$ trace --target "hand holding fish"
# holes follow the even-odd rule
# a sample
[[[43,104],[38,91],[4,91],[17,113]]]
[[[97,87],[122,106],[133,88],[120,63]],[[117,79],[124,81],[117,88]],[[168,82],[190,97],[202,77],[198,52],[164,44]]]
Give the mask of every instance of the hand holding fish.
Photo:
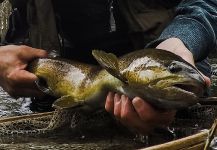
[[[156,127],[164,127],[170,124],[173,120],[175,116],[176,112],[175,110],[167,111],[160,111],[151,106],[148,102],[138,97],[134,98],[133,100],[129,100],[127,96],[110,93],[109,93],[106,99],[105,109],[109,112],[113,114],[122,124],[130,128],[135,130],[140,133],[145,134],[149,133],[150,132]],[[186,48],[182,41],[176,38],[171,38],[166,40],[159,44],[156,48],[161,49],[163,49],[174,53],[180,56],[185,60],[194,66],[195,66],[193,56],[191,52]],[[210,86],[210,82],[211,82],[209,78],[203,75],[205,81],[207,86]]]
[[[1,46],[0,49],[0,84],[4,89],[6,91],[12,96],[30,96],[39,95],[39,97],[42,93],[35,86],[34,82],[37,78],[35,75],[25,70],[27,66],[28,62],[35,58],[41,57],[45,57],[48,55],[45,51],[25,46],[7,45],[9,46]]]
[[[125,95],[121,95],[115,94],[110,92],[107,97],[105,107],[106,110],[115,116],[117,120],[118,120],[124,125],[130,129],[131,129],[141,134],[146,134],[151,132],[154,127],[162,127],[162,125],[166,126],[170,124],[173,120],[175,115],[175,111],[160,111],[154,108],[149,104],[142,99],[138,97],[134,98],[132,101],[127,97]]]
[[[106,109],[117,117],[123,124],[136,130],[141,133],[145,133],[149,131],[154,127],[164,126],[171,122],[175,114],[174,111],[163,112],[156,109],[148,104],[152,104],[157,108],[171,110],[191,106],[198,102],[198,98],[203,94],[205,87],[205,82],[203,78],[196,68],[178,56],[168,51],[157,49],[143,49],[126,54],[119,58],[113,54],[98,50],[93,50],[92,53],[94,57],[98,62],[100,66],[97,66],[59,58],[41,58],[33,60],[26,68],[26,63],[32,59],[41,55],[39,50],[36,54],[32,53],[31,55],[27,54],[23,56],[22,51],[31,53],[30,48],[21,46],[18,54],[10,51],[14,56],[12,60],[19,60],[17,61],[9,61],[9,68],[13,66],[11,62],[16,62],[17,70],[22,72],[25,68],[30,72],[37,76],[37,82],[35,82],[38,88],[43,92],[56,98],[52,105],[57,110],[49,126],[42,131],[58,128],[69,121],[72,116],[72,111],[78,111],[82,113],[90,113],[102,109],[105,105],[105,100],[107,95],[110,91],[122,93],[122,96],[110,94],[107,98],[106,105]],[[26,88],[15,88],[17,90]],[[8,62],[5,59],[4,63]],[[63,114],[66,118],[62,117]]]

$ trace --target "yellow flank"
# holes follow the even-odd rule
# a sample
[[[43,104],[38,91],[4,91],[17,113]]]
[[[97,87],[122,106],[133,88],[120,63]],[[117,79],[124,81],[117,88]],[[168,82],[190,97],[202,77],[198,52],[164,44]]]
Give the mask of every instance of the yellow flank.
[[[107,71],[103,70],[98,75],[91,79],[89,78],[86,79],[85,84],[76,87],[72,85],[70,85],[72,84],[66,81],[65,82],[61,82],[62,86],[66,86],[65,87],[61,89],[59,88],[62,92],[67,91],[65,94],[72,96],[74,99],[74,101],[84,101],[89,99],[96,95],[101,93],[102,91],[106,91],[114,89],[119,86],[122,82],[109,74],[108,73]],[[61,87],[60,85],[59,87]]]

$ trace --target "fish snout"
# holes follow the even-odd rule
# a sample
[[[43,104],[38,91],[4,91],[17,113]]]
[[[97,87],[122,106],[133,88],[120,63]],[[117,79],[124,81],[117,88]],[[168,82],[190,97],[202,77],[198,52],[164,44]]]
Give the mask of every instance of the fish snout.
[[[174,61],[168,66],[168,70],[172,73],[175,74],[182,75],[187,78],[191,78],[192,80],[196,80],[195,81],[200,83],[201,84],[205,85],[205,80],[203,76],[197,68],[190,64],[186,62]]]
[[[168,67],[168,69],[171,73],[180,75],[183,77],[182,81],[174,84],[173,86],[177,87],[186,91],[193,93],[197,96],[199,97],[203,96],[205,91],[206,91],[206,82],[203,76],[197,68],[190,64],[186,62],[173,61]]]

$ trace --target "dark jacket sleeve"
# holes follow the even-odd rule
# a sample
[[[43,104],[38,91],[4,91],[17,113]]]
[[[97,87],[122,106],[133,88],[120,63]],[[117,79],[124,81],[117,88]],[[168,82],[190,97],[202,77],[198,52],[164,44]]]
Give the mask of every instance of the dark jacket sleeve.
[[[9,27],[7,32],[5,36],[2,40],[2,45],[13,44],[23,44],[28,45],[28,26],[26,18],[27,18],[26,10],[27,0],[18,0],[20,1],[14,0],[9,0],[11,4],[12,8],[11,15],[10,13],[9,20]]]
[[[217,23],[217,1],[215,0],[184,0],[177,6],[176,11],[176,15],[172,22],[165,28],[158,39],[150,43],[149,46],[153,47],[158,45],[162,41],[172,37],[180,38],[178,39],[182,40],[185,45],[193,54],[195,61],[200,61],[207,57],[210,51],[215,50],[216,48]]]

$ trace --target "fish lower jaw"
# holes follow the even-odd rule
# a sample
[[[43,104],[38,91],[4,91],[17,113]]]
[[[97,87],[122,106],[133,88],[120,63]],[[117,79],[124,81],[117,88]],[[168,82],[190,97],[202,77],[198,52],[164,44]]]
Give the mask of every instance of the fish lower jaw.
[[[199,97],[204,94],[203,93],[203,92],[200,91],[196,88],[198,87],[195,87],[191,86],[193,87],[189,86],[190,87],[185,86],[188,88],[182,87],[184,86],[180,86],[174,85],[176,86],[172,86],[173,90],[175,89],[177,92],[180,92],[180,95],[183,94],[189,95],[193,97]]]

